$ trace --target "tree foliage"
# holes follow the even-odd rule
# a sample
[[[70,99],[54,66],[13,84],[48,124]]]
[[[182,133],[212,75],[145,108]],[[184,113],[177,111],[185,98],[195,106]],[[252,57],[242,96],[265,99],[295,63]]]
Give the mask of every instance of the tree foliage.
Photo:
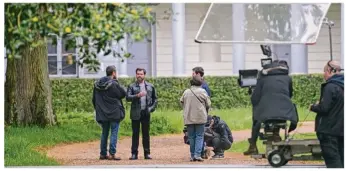
[[[119,51],[114,51],[111,46],[112,42],[119,42],[126,35],[135,41],[139,41],[143,39],[147,36],[149,31],[142,27],[142,19],[152,24],[154,20],[151,9],[147,4],[123,4],[115,3],[111,4],[101,3],[88,4],[84,3],[78,3],[74,4],[70,3],[42,3],[38,4],[20,3],[15,3],[11,4],[5,4],[5,40],[6,54],[8,58],[20,58],[24,55],[20,53],[19,49],[29,45],[32,49],[47,42],[48,35],[57,35],[62,38],[67,38],[68,41],[65,49],[76,48],[79,58],[78,64],[86,64],[87,68],[92,69],[96,71],[99,67],[99,63],[97,59],[97,54],[103,51],[105,55],[111,54],[115,57],[129,57],[132,55],[126,52],[122,56]],[[56,36],[51,37],[55,41]],[[36,39],[39,37],[44,39]]]

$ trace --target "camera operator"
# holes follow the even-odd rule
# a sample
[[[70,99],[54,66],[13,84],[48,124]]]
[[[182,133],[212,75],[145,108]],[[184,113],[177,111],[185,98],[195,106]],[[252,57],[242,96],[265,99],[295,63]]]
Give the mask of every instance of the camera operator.
[[[204,135],[204,139],[206,142],[207,146],[212,147],[213,147],[213,151],[215,155],[211,158],[214,159],[223,159],[224,157],[224,150],[227,150],[231,148],[233,142],[233,138],[232,133],[230,129],[226,123],[217,116],[212,116],[208,115],[208,120],[210,120],[210,124],[208,128],[207,127]]]
[[[321,92],[320,101],[313,105],[311,105],[310,110],[318,114],[317,115],[315,121],[315,129],[318,139],[319,139],[323,157],[325,161],[327,168],[344,168],[344,91],[343,93],[344,85],[344,75],[340,73],[341,69],[339,63],[335,61],[329,61],[324,68],[324,79],[327,81],[321,85]]]
[[[256,143],[261,128],[261,124],[266,121],[270,120],[291,121],[289,132],[295,130],[298,120],[297,112],[295,106],[291,100],[293,90],[292,85],[292,81],[289,75],[287,63],[286,61],[273,61],[273,63],[268,65],[261,71],[256,84],[256,87],[251,97],[251,101],[253,108],[253,121],[251,137],[248,140],[250,144],[249,149],[242,154],[247,155],[258,154],[258,151]],[[280,141],[281,139],[279,134],[274,135],[274,141]]]

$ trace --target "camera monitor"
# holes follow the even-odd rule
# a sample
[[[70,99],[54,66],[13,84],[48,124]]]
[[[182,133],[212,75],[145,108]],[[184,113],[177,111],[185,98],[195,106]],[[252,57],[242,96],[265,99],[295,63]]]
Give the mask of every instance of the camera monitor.
[[[257,82],[257,80],[258,70],[256,69],[252,69],[248,70],[239,70],[239,75],[238,82],[239,86],[243,88],[246,87],[255,87]]]
[[[270,58],[264,58],[262,59],[261,60],[261,66],[264,68],[265,65],[268,65],[272,63],[272,59]]]

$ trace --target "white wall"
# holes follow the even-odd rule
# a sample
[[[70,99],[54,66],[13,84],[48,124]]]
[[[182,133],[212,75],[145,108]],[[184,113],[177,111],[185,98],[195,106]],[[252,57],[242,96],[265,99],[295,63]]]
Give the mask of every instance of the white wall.
[[[199,62],[199,44],[194,42],[194,38],[200,26],[200,20],[206,11],[205,4],[198,3],[190,4],[185,4],[186,18],[186,38],[185,42],[186,50],[186,74],[189,74],[194,66],[203,66],[207,75],[230,75],[232,72],[232,44],[221,44],[221,62]],[[154,11],[156,12],[157,26],[157,76],[168,76],[172,75],[172,29],[171,27],[172,23],[171,19],[163,19],[168,15],[163,12],[166,11],[170,11],[171,7],[171,3],[163,3],[155,7]],[[329,45],[328,28],[324,26],[321,30],[320,35],[315,45],[310,45],[308,48],[309,53],[308,57],[309,63],[309,73],[321,73],[324,65],[329,59]],[[333,55],[336,59],[340,59],[340,18],[340,4],[332,4],[327,15],[329,19],[334,21],[335,25],[333,28]],[[259,46],[260,45],[246,45],[246,57],[245,68],[260,68],[260,59],[264,57]]]
[[[330,58],[330,56],[329,31],[328,26],[323,26],[321,29],[320,34],[319,36],[316,44],[308,46],[309,56],[308,55],[309,67],[309,73],[321,73],[323,72],[323,68],[326,63]],[[341,40],[341,4],[332,4],[330,7],[326,17],[330,20],[334,21],[335,25],[332,29],[333,55],[335,60],[340,60],[341,48],[340,44]]]

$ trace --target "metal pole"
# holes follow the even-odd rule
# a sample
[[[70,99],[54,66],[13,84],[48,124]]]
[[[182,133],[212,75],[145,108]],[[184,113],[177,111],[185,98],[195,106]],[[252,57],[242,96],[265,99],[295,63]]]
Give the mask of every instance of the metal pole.
[[[330,48],[330,60],[333,60],[333,55],[332,42],[332,36],[331,29],[331,25],[327,26],[329,27],[329,34]]]

